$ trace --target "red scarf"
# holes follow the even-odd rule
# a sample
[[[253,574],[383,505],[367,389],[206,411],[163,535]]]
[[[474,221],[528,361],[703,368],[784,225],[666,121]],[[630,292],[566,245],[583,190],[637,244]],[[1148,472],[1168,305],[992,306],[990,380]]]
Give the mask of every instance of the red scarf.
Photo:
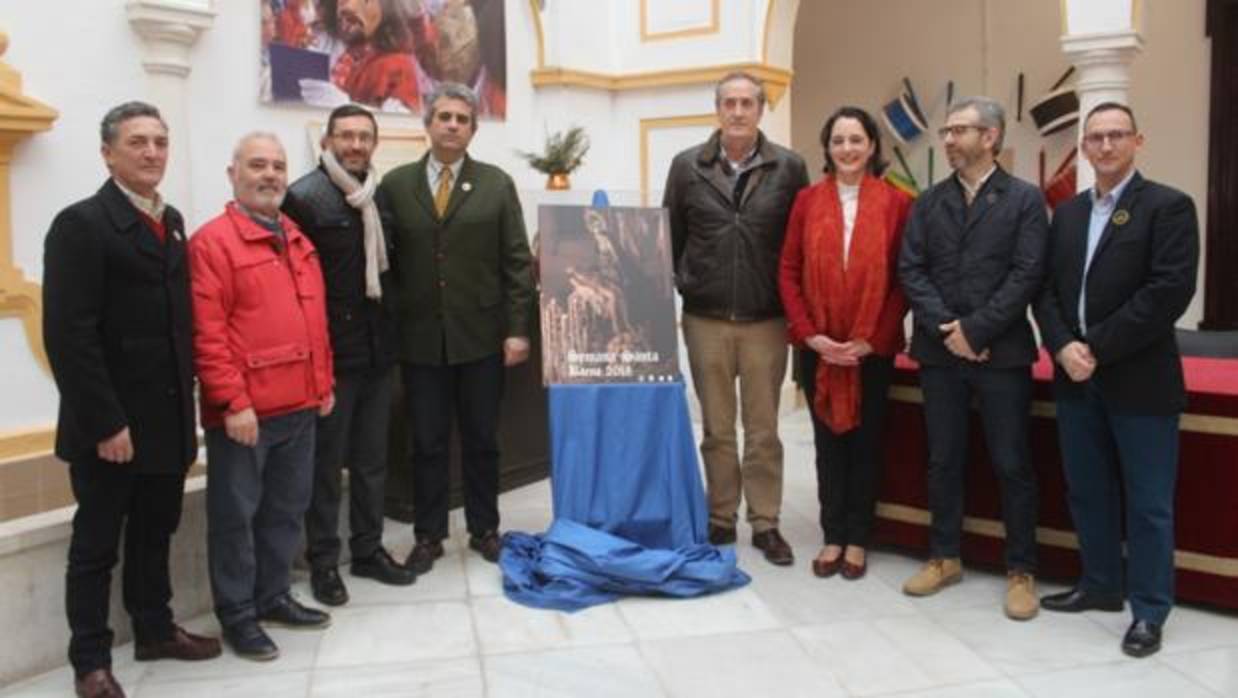
[[[849,251],[844,270],[844,218],[835,178],[827,175],[820,195],[814,198],[805,215],[803,281],[805,303],[815,329],[835,341],[843,342],[855,339],[871,340],[889,290],[891,275],[886,212],[894,202],[888,190],[874,177],[866,175],[861,184]],[[860,410],[860,370],[858,366],[839,366],[820,360],[815,377],[814,413],[835,433],[843,433],[858,426]]]

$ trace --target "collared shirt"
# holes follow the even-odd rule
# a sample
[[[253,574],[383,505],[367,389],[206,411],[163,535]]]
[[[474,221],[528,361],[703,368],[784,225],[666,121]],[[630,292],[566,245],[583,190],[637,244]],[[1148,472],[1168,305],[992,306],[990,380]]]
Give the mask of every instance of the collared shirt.
[[[460,170],[464,161],[464,157],[460,157],[453,163],[449,165],[439,162],[432,154],[428,160],[427,175],[429,190],[432,198],[435,194],[444,168],[450,169],[452,177],[451,181],[454,183],[459,181]]]
[[[968,183],[961,173],[956,173],[956,178],[962,187],[964,194],[966,203],[970,206],[987,181],[996,170],[997,166],[993,164],[988,171],[977,180],[974,186]]]
[[[1081,330],[1086,332],[1087,324],[1085,316],[1087,276],[1095,251],[1106,227],[1115,211],[1116,206],[1124,190],[1134,176],[1135,171],[1132,167],[1131,172],[1116,186],[1106,194],[1098,197],[1095,185],[1090,191],[1092,205],[1087,236],[1085,257],[1078,309]]]
[[[137,209],[156,221],[162,221],[166,206],[157,190],[152,198],[144,197],[136,193],[127,187],[117,179],[113,177],[113,181],[117,186]]]
[[[272,219],[249,209],[237,201],[236,206],[244,215],[261,227],[273,233],[276,237],[282,241],[285,237],[285,232],[283,228],[278,215]]]
[[[720,154],[723,160],[725,160],[728,166],[726,170],[733,185],[737,182],[738,177],[745,171],[759,164],[759,155],[756,142],[753,146],[739,161],[733,161],[727,156],[725,148],[720,147]]]

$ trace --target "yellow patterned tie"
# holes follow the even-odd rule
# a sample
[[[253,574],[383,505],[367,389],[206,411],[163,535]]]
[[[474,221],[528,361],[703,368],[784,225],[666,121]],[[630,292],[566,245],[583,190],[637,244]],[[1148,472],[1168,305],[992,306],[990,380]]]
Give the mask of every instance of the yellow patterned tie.
[[[443,167],[441,171],[439,182],[434,197],[434,203],[437,214],[441,218],[445,214],[451,196],[452,186],[452,171],[447,167]]]

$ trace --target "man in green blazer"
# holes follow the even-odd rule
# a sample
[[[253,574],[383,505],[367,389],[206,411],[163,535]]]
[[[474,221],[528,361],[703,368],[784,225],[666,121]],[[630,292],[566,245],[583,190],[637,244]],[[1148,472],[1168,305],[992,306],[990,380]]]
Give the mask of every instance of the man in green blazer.
[[[442,541],[448,534],[448,454],[453,415],[457,417],[465,487],[465,508],[470,547],[493,563],[499,555],[498,460],[497,424],[505,367],[521,363],[529,357],[528,327],[534,293],[530,253],[523,217],[513,180],[499,168],[470,158],[466,150],[477,129],[478,99],[470,89],[457,83],[442,83],[427,97],[424,119],[431,147],[424,158],[391,171],[380,185],[392,211],[389,229],[393,240],[397,306],[401,324],[399,352],[407,407],[413,433],[414,522],[416,543],[405,565],[423,575],[443,553]]]

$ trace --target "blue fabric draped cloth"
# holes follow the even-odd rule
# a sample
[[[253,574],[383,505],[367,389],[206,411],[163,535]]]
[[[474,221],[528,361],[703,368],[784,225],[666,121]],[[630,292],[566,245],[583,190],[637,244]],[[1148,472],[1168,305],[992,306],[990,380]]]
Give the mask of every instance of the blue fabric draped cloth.
[[[614,600],[624,595],[698,596],[743,586],[751,579],[737,568],[734,550],[707,544],[708,512],[682,383],[605,385],[555,385],[549,391],[554,522],[545,534],[506,533],[500,559],[506,597],[525,605],[570,611]]]

